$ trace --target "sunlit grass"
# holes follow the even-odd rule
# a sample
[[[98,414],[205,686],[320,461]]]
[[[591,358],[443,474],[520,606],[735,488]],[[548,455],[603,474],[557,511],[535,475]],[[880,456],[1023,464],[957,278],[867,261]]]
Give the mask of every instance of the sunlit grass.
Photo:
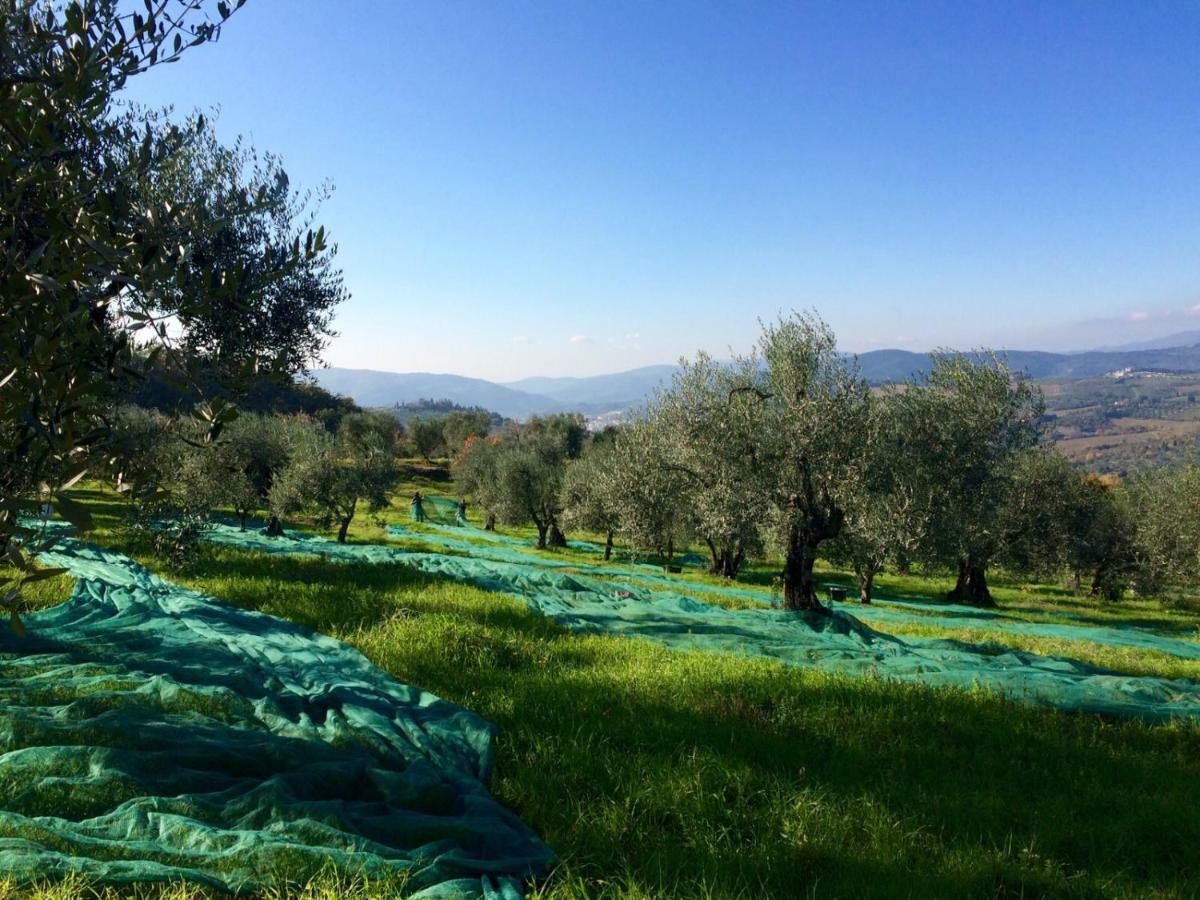
[[[541,889],[546,896],[891,896],[898,878],[914,896],[995,896],[996,884],[1034,895],[1185,896],[1200,870],[1190,851],[1200,836],[1200,728],[1183,724],[1155,726],[1015,706],[992,695],[801,671],[763,660],[671,651],[641,640],[571,633],[532,613],[517,600],[412,572],[403,566],[343,564],[210,548],[185,582],[233,602],[299,621],[350,642],[395,676],[462,704],[500,725],[495,793],[558,850],[563,866]]]
[[[801,670],[760,659],[671,650],[643,640],[568,632],[509,597],[391,565],[346,564],[205,546],[192,566],[168,577],[238,605],[271,613],[342,638],[398,678],[468,707],[499,726],[494,793],[557,850],[562,865],[532,891],[544,898],[1008,896],[1188,897],[1200,880],[1200,726],[1188,722],[1159,725],[1019,706],[989,694]],[[989,639],[1130,671],[1198,678],[1194,662],[1081,642],[931,628],[930,636]],[[1096,613],[1097,604],[1000,579],[995,589],[1006,611],[1052,621]],[[338,881],[332,876],[277,892],[316,899],[395,896],[396,887]],[[1153,622],[1166,631],[1184,631],[1187,617],[1149,602],[1103,606],[1099,620]],[[177,886],[95,894],[79,882],[45,887],[39,897],[200,896],[194,889]],[[879,591],[916,600],[936,593],[947,581],[911,576],[882,580]],[[362,516],[351,537],[381,543],[387,521],[408,521],[404,494],[383,517]],[[98,509],[101,541],[121,544],[112,507]],[[769,600],[769,566],[751,571]],[[680,584],[721,581],[691,574]],[[0,900],[17,893],[0,881]],[[595,554],[579,554],[578,562],[595,564]],[[822,581],[846,577],[824,570]]]

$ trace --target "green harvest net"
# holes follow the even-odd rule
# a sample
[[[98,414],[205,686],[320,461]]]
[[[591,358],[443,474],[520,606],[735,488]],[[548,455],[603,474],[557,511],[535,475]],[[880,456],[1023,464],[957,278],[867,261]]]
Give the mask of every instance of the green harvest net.
[[[923,602],[876,597],[872,605],[853,604],[853,617],[874,625],[918,624],[951,630],[983,630],[1030,636],[1082,641],[1130,649],[1154,651],[1186,659],[1200,659],[1200,642],[1128,625],[1094,623],[1082,614],[1071,617],[1082,624],[1045,623],[1029,621],[995,610],[947,603]],[[665,576],[660,566],[638,565],[630,567],[607,565],[586,565],[531,555],[521,551],[529,545],[520,539],[488,532],[455,530],[432,526],[418,535],[402,526],[390,526],[389,531],[395,537],[418,537],[424,543],[437,545],[454,552],[497,561],[536,564],[625,583],[630,582],[657,590],[684,591],[702,596],[707,595],[769,606],[774,601],[769,591],[745,586],[707,584]],[[504,547],[482,546],[473,540],[482,538],[490,544],[503,543]],[[571,542],[569,547],[586,549],[589,545]]]
[[[572,629],[642,637],[677,648],[701,649],[772,658],[785,663],[836,672],[875,675],[941,686],[989,688],[1017,701],[1051,705],[1063,709],[1136,716],[1151,720],[1200,717],[1200,684],[1191,681],[1127,675],[1068,659],[1024,653],[999,646],[919,637],[901,638],[872,629],[853,614],[804,615],[772,608],[728,609],[700,601],[684,592],[713,592],[763,601],[770,595],[745,588],[726,588],[675,579],[647,567],[583,565],[529,553],[516,542],[486,538],[478,542],[430,528],[415,532],[397,525],[388,529],[395,535],[435,541],[451,553],[408,552],[399,546],[340,544],[300,532],[276,540],[256,531],[241,532],[231,526],[215,526],[206,536],[217,543],[272,553],[317,555],[346,561],[398,563],[520,598],[532,608]],[[1109,628],[1002,621],[998,624],[1075,638],[1074,628],[1117,645],[1147,647],[1191,658],[1197,645],[1186,640]],[[864,615],[904,615],[901,607],[864,610]],[[958,622],[952,613],[939,620]]]
[[[464,521],[459,519],[457,502],[447,497],[433,495],[425,496],[422,504],[425,517],[419,524],[440,534],[431,543],[441,543],[445,546],[470,549],[478,546],[479,541],[505,545],[512,548],[531,549],[536,545],[532,539],[523,539],[477,528],[468,520]],[[611,558],[661,572],[661,566],[636,562],[636,555],[615,547]],[[601,545],[585,541],[571,540],[566,544],[569,549],[599,555],[605,552]],[[706,562],[700,555],[688,552],[679,556],[675,561],[681,565],[694,566],[702,565]],[[471,541],[455,542],[464,534],[470,534]],[[406,533],[402,526],[391,526],[399,534]],[[423,531],[420,536],[427,537],[429,531]]]
[[[475,714],[388,677],[353,648],[268,615],[241,610],[165,581],[118,554],[65,539],[41,561],[68,569],[78,582],[67,603],[29,616],[27,639],[0,628],[0,872],[21,882],[77,872],[105,884],[186,879],[233,891],[307,879],[332,865],[341,873],[385,880],[400,893],[422,897],[519,897],[526,877],[544,870],[552,856],[545,844],[487,793],[493,728]]]

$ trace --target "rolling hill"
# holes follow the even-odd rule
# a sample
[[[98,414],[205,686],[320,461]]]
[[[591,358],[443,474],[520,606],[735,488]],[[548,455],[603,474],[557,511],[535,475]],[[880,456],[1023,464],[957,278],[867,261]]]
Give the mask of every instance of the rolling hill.
[[[448,399],[465,406],[478,406],[511,418],[523,418],[540,413],[559,411],[566,407],[551,398],[515,389],[484,380],[449,374],[427,373],[395,373],[364,369],[326,368],[311,373],[319,385],[329,391],[351,397],[358,405],[366,407],[381,407],[424,399]]]
[[[576,410],[590,417],[627,410],[645,401],[658,386],[669,381],[677,366],[657,365],[617,373],[584,377],[533,377],[503,384],[459,375],[427,373],[395,373],[361,369],[331,368],[316,370],[311,375],[327,390],[352,397],[361,406],[387,406],[426,398],[449,399],[465,406],[479,406],[511,418],[523,419],[533,415]],[[1179,373],[1200,373],[1200,344],[1182,347],[1064,353],[1014,350],[1001,352],[1012,369],[1038,380],[1073,380],[1098,377],[1122,370]],[[866,352],[858,357],[861,373],[872,385],[900,381],[930,370],[930,354],[893,349]]]

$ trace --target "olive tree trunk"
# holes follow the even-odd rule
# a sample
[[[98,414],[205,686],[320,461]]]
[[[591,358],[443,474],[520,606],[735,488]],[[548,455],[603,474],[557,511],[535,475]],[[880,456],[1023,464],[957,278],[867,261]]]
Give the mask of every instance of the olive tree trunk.
[[[605,562],[611,560],[614,542],[614,533],[611,529],[606,532],[606,540],[603,558]]]
[[[866,566],[857,568],[856,573],[860,596],[860,602],[865,605],[870,604],[872,599],[873,583],[875,577],[878,572],[877,568],[873,566]]]
[[[949,601],[979,607],[992,607],[996,605],[987,584],[985,564],[970,557],[959,560],[957,581],[955,587],[947,596]]]
[[[709,573],[731,579],[735,578],[745,558],[745,550],[739,546],[735,548],[725,547],[718,548],[713,541],[705,539],[710,551],[710,562]]]
[[[790,545],[786,556],[783,573],[783,589],[784,607],[788,610],[830,612],[819,602],[814,575],[814,567],[817,556],[817,544],[808,542],[795,542]]]

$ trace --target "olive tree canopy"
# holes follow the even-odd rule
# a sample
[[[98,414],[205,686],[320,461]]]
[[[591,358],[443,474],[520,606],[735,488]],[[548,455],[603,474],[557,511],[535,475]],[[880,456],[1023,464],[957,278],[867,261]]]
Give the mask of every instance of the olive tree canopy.
[[[986,581],[986,570],[1004,548],[1003,516],[1023,454],[1038,445],[1041,435],[1040,419],[1045,408],[1040,390],[1024,379],[1014,379],[1003,360],[992,354],[935,353],[931,373],[913,381],[897,394],[898,414],[903,424],[902,438],[911,449],[912,473],[929,530],[921,552],[929,562],[957,567],[958,579],[949,599],[979,606],[994,605]]]

